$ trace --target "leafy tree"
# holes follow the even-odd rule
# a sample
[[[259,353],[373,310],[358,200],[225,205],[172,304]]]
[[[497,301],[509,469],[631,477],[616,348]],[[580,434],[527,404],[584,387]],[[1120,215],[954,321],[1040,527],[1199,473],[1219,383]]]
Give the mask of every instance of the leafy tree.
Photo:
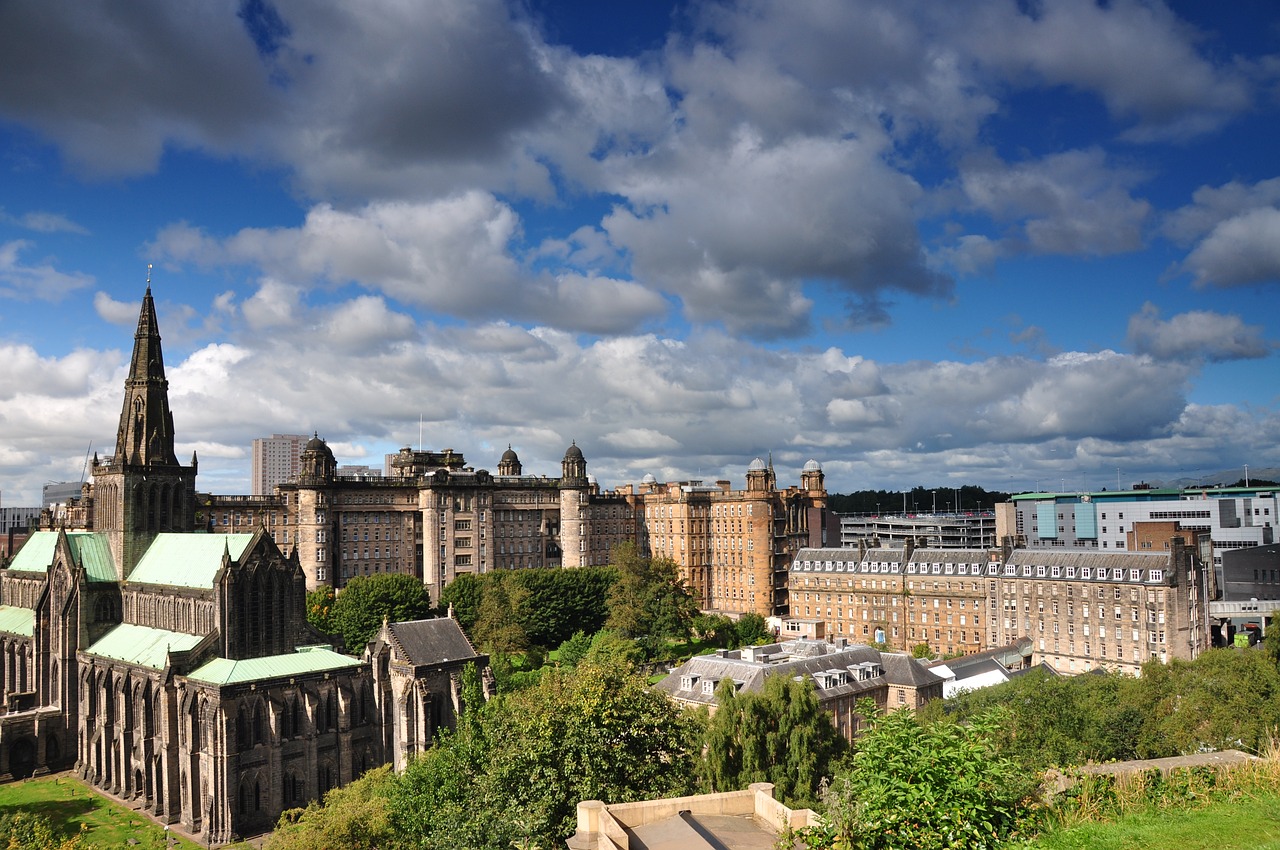
[[[750,612],[742,615],[733,626],[736,642],[740,646],[753,645],[765,643],[774,640],[774,634],[768,626],[764,617],[757,613]]]
[[[544,646],[557,646],[580,629],[590,635],[603,627],[608,616],[607,595],[617,576],[617,571],[609,567],[584,567],[570,569],[524,570],[511,573],[505,578],[522,588],[517,610],[518,619],[531,643]]]
[[[819,786],[836,760],[848,746],[832,724],[829,716],[821,707],[811,680],[769,675],[759,693],[737,693],[731,679],[725,679],[716,691],[717,707],[707,723],[703,744],[704,756],[698,768],[700,783],[706,791],[739,790],[754,782],[773,782],[779,798],[789,805],[805,807],[817,804]]]
[[[624,802],[687,792],[695,755],[696,735],[690,719],[623,664],[582,662],[578,669],[548,669],[535,687],[497,698],[476,709],[466,708],[454,733],[442,736],[431,749],[411,763],[392,791],[391,812],[399,839],[407,846],[423,848],[509,848],[514,845],[558,847],[572,830],[577,803],[588,798]]]
[[[705,641],[710,641],[722,645],[731,642],[735,634],[732,620],[728,617],[723,615],[703,612],[696,615],[691,622],[691,629],[695,637]]]
[[[508,583],[508,574],[494,573],[490,581],[486,584],[472,633],[475,640],[489,652],[517,653],[522,651],[529,646],[529,638],[518,616],[518,610],[524,595],[523,589],[514,582]]]
[[[668,558],[649,559],[640,555],[632,543],[616,547],[613,559],[619,575],[607,594],[609,614],[606,627],[632,639],[646,636],[659,639],[686,638],[698,609],[695,601],[680,577],[678,565]]]
[[[644,660],[645,654],[641,647],[634,641],[628,639],[611,630],[603,629],[592,636],[590,648],[582,660],[598,666],[609,666],[619,664],[629,669],[634,669]]]
[[[565,836],[573,832],[577,802],[590,799],[624,802],[688,793],[696,754],[696,735],[692,720],[623,664],[597,664],[585,661],[574,670],[548,668],[538,686],[503,698],[497,708],[491,701],[485,729],[491,748],[481,790],[504,814],[494,820],[515,831],[514,838],[541,846],[560,846]]]
[[[389,795],[393,777],[388,765],[369,772],[352,783],[327,793],[322,804],[313,800],[305,809],[292,809],[283,813],[274,832],[269,836],[265,846],[266,850],[309,850],[313,848],[340,848],[344,850],[377,850],[390,846],[395,838],[391,821]]]
[[[822,846],[837,846],[851,850],[942,850],[946,848],[994,848],[1014,836],[1028,823],[1038,781],[1012,760],[997,753],[995,718],[984,716],[965,726],[947,721],[924,725],[910,712],[902,709],[881,717],[871,705],[860,710],[870,721],[862,733],[850,769],[838,773],[823,797],[828,831]]]
[[[70,837],[61,836],[55,830],[50,819],[43,815],[27,812],[17,811],[15,812],[0,812],[0,846],[9,850],[79,850],[87,846],[82,841],[88,828],[82,823],[80,833]]]
[[[934,653],[928,643],[918,643],[912,646],[911,651],[912,656],[917,659],[923,659],[932,658]]]
[[[575,668],[581,660],[585,657],[592,647],[592,638],[587,636],[584,631],[579,630],[570,638],[562,643],[557,650],[557,654],[560,666]]]
[[[453,605],[455,618],[461,627],[470,633],[477,619],[485,585],[489,574],[483,576],[467,573],[457,575],[441,592],[440,607],[447,610],[448,606]]]
[[[346,642],[348,652],[359,654],[369,640],[373,638],[385,619],[393,622],[421,619],[429,615],[431,611],[429,592],[422,582],[412,576],[400,574],[383,574],[351,579],[338,595],[330,613],[333,630],[341,634]]]
[[[335,629],[332,622],[332,612],[335,599],[335,590],[330,586],[322,586],[306,594],[306,615],[309,623],[320,632],[327,635],[335,633]]]

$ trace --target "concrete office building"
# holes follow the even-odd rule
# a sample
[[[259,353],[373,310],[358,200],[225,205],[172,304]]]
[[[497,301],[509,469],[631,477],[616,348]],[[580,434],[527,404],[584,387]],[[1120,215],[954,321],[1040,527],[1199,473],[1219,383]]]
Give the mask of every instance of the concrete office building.
[[[305,435],[274,434],[268,438],[255,438],[252,443],[251,495],[260,496],[272,495],[277,485],[296,480],[299,473],[300,454],[304,445],[309,438]]]

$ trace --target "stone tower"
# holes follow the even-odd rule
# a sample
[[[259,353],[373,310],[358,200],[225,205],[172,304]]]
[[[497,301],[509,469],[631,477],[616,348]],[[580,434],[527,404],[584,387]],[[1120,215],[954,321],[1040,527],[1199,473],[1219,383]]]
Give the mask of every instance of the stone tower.
[[[586,561],[586,545],[588,536],[586,529],[586,508],[589,497],[589,486],[584,455],[574,441],[567,450],[562,461],[562,478],[560,484],[560,532],[562,567],[581,567]]]
[[[173,421],[168,399],[168,387],[153,299],[148,286],[142,303],[117,434],[115,455],[105,460],[94,459],[94,530],[107,533],[119,579],[125,580],[158,532],[189,532],[194,529],[196,461],[194,452],[189,466],[180,466],[175,454]]]
[[[334,525],[334,518],[330,509],[331,490],[336,478],[336,459],[325,441],[316,434],[304,447],[300,455],[300,472],[297,491],[297,523],[296,552],[303,566],[307,590],[311,591],[325,585],[336,585],[331,550]]]

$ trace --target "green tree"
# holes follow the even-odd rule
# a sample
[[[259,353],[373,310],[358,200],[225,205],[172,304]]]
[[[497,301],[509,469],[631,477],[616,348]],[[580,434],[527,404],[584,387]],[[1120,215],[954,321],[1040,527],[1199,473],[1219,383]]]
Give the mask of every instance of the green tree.
[[[590,650],[592,645],[592,639],[586,635],[584,631],[579,630],[570,638],[562,643],[557,650],[559,665],[566,667],[575,667],[587,654]]]
[[[88,828],[82,823],[80,834],[68,837],[61,836],[55,831],[49,818],[44,815],[21,811],[14,812],[0,812],[0,848],[7,850],[80,850],[86,846],[82,841]]]
[[[469,573],[460,573],[441,591],[440,607],[447,610],[448,606],[453,605],[455,619],[469,634],[477,619],[488,574],[481,576]]]
[[[490,702],[485,731],[491,745],[486,776],[480,783],[483,793],[504,812],[497,820],[515,831],[514,839],[546,847],[559,846],[573,830],[577,802],[592,799],[625,802],[684,794],[691,790],[697,738],[693,721],[622,663],[595,664],[584,660],[576,669],[554,668],[546,670],[538,686],[501,699],[500,706]]]
[[[627,543],[615,548],[613,559],[617,572],[617,579],[610,588],[607,596],[609,613],[606,627],[628,638],[650,637],[659,639],[688,638],[693,618],[698,611],[696,602],[680,578],[678,565],[668,558],[647,558],[640,555],[633,544]]]
[[[617,571],[610,567],[595,566],[570,569],[524,570],[511,573],[506,578],[520,587],[521,592],[517,615],[530,643],[545,646],[557,646],[580,629],[590,635],[603,627],[608,616],[607,595],[617,576]]]
[[[602,629],[592,637],[590,647],[583,660],[598,666],[602,665],[607,666],[618,664],[633,670],[644,660],[644,652],[636,642],[628,639],[609,629]]]
[[[871,705],[861,711],[870,721],[858,739],[858,750],[849,769],[838,773],[824,795],[824,812],[829,829],[827,845],[855,850],[940,850],[954,848],[995,848],[1018,833],[1028,823],[1038,781],[1012,760],[999,754],[995,745],[996,729],[993,718],[980,718],[965,726],[951,722],[921,723],[910,711],[902,710],[880,717]]]
[[[774,640],[774,634],[768,626],[764,617],[757,613],[749,612],[742,615],[733,626],[736,642],[740,646],[746,646],[766,643]]]
[[[517,583],[508,581],[509,574],[493,573],[486,584],[472,632],[475,641],[489,652],[520,653],[530,645],[528,635],[520,621],[518,610],[525,592]]]
[[[422,619],[430,614],[431,607],[428,589],[416,577],[400,574],[383,574],[351,579],[338,595],[332,609],[331,620],[333,630],[343,635],[348,652],[358,655],[377,632],[385,618],[393,622]]]
[[[306,594],[306,615],[309,623],[320,632],[327,635],[335,633],[332,621],[332,614],[335,597],[334,589],[330,586],[322,586]]]
[[[378,850],[391,846],[395,835],[390,816],[390,792],[393,779],[389,765],[369,772],[352,783],[327,793],[322,803],[313,801],[304,809],[288,810],[282,814],[275,831],[269,836],[265,846],[266,850],[310,850],[314,848],[332,848],[336,850]]]
[[[754,782],[774,782],[776,795],[788,805],[804,807],[816,805],[820,783],[828,776],[835,760],[848,748],[820,704],[811,680],[768,675],[759,693],[737,693],[732,680],[724,679],[716,692],[717,708],[707,722],[703,740],[704,755],[698,766],[699,780],[705,791],[741,790]]]

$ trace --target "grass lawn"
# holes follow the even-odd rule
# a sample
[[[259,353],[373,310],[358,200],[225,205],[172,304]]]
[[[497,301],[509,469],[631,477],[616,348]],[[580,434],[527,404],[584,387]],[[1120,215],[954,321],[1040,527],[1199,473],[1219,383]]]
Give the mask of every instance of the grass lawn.
[[[1215,802],[1201,808],[1161,810],[1126,816],[1115,822],[1085,824],[1049,832],[1026,846],[1035,850],[1091,850],[1098,847],[1114,850],[1247,850],[1280,850],[1280,795],[1260,795],[1227,802]]]
[[[42,815],[50,820],[54,829],[69,837],[78,834],[82,823],[88,826],[84,839],[96,847],[127,847],[129,838],[137,838],[139,850],[160,850],[166,846],[164,829],[149,818],[95,793],[77,779],[65,774],[56,776],[33,778],[0,785],[0,809],[9,812],[23,811]],[[199,846],[174,834],[174,846],[190,850],[198,850]]]

